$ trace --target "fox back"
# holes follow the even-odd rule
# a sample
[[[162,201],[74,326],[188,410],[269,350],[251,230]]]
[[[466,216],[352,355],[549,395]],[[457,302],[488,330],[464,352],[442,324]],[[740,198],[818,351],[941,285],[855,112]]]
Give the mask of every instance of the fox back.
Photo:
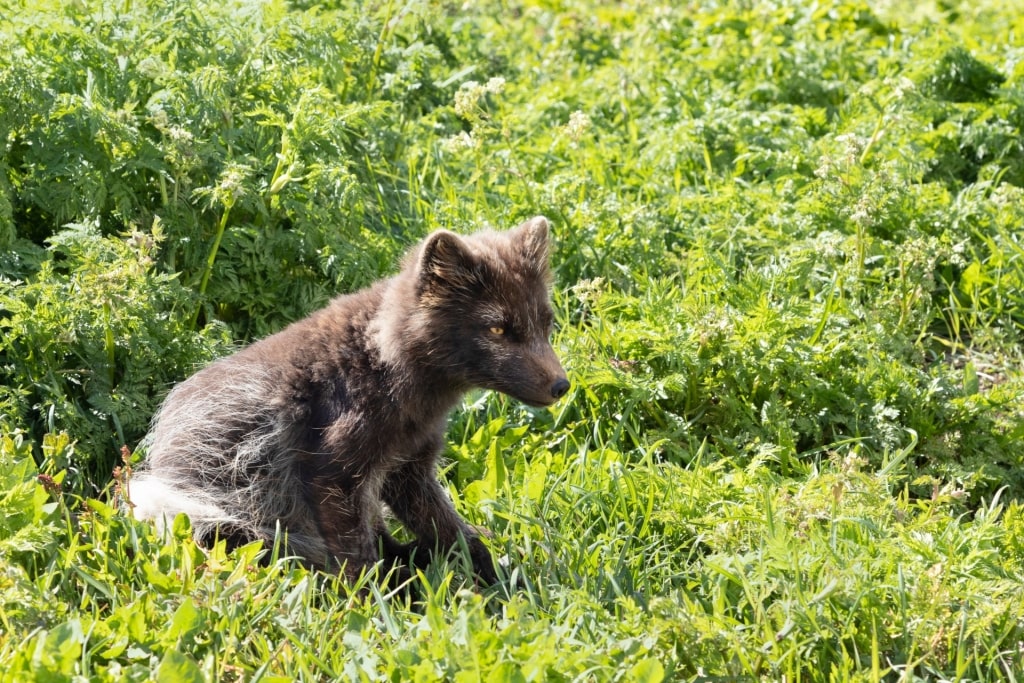
[[[362,291],[336,298],[326,308],[200,371],[170,391],[147,438],[149,456],[129,486],[137,515],[162,523],[180,512],[189,514],[197,540],[206,544],[218,536],[236,544],[258,539],[271,543],[280,529],[288,551],[319,567],[342,566],[351,579],[382,558],[405,564],[424,561],[434,550],[446,550],[465,539],[478,577],[491,583],[497,576],[479,532],[459,517],[435,476],[447,415],[467,389],[476,387],[500,391],[535,407],[550,405],[567,392],[570,385],[549,341],[553,318],[549,302],[548,221],[539,216],[507,232],[486,231],[465,237],[438,230],[408,254],[399,273]],[[383,512],[384,503],[417,539],[402,545],[390,536]]]

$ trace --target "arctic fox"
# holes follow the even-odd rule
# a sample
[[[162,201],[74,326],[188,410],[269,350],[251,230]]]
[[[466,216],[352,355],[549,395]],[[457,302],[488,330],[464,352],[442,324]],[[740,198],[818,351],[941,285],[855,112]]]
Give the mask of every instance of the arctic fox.
[[[408,561],[415,551],[421,561],[435,549],[448,550],[464,538],[478,579],[491,584],[497,579],[492,559],[477,530],[460,518],[436,477],[448,412],[469,388],[494,389],[533,406],[548,406],[567,393],[571,385],[549,342],[553,318],[549,301],[548,220],[537,216],[506,232],[484,231],[464,237],[439,229],[408,254],[399,273],[362,291],[338,297],[320,311],[196,373],[169,392],[147,437],[148,455],[129,485],[136,515],[165,523],[180,512],[189,514],[197,541],[208,543],[218,536],[236,545],[260,538],[270,545],[281,528],[288,551],[321,568],[342,568],[350,581],[381,559]],[[416,540],[402,545],[388,533],[382,510],[385,503]]]

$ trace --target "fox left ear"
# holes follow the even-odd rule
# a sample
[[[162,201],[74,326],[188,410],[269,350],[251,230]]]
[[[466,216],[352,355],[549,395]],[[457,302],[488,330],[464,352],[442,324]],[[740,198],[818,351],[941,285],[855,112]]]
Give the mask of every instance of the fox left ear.
[[[513,232],[523,254],[527,261],[537,264],[546,270],[549,258],[549,221],[543,216],[537,216],[516,227]]]
[[[471,290],[478,280],[475,267],[475,260],[462,239],[454,233],[444,230],[438,230],[427,237],[420,252],[417,282],[417,290],[422,299],[438,294],[442,290],[462,289]]]

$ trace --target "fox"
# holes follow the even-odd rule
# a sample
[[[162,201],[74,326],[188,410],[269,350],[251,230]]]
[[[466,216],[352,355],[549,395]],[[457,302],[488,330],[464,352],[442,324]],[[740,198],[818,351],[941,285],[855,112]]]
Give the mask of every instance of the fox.
[[[134,514],[164,527],[181,512],[189,516],[195,541],[204,547],[221,538],[233,547],[261,539],[267,548],[279,537],[286,551],[313,567],[340,571],[352,582],[383,560],[407,567],[465,543],[476,579],[490,586],[499,579],[482,531],[461,518],[437,477],[448,416],[467,391],[475,388],[498,391],[535,408],[550,407],[570,390],[570,382],[550,342],[554,318],[550,300],[551,285],[549,220],[539,215],[507,231],[485,229],[466,236],[439,228],[407,253],[397,273],[357,292],[338,296],[325,307],[275,333],[209,365],[174,387],[162,403],[143,442],[147,454],[128,483]],[[403,544],[389,532],[388,510],[414,539]]]

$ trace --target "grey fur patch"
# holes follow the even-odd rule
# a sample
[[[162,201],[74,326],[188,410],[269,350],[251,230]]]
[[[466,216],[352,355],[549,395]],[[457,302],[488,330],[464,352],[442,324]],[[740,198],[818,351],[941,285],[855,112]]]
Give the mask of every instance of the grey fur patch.
[[[302,497],[281,494],[302,487],[287,438],[289,429],[281,420],[281,411],[275,406],[273,374],[250,364],[235,369],[232,356],[208,368],[223,380],[220,386],[188,380],[173,389],[154,418],[146,461],[129,485],[135,515],[166,527],[180,513],[188,514],[196,537],[211,536],[226,525],[271,545],[279,526],[288,529],[287,551],[310,559],[326,557],[326,549]]]

